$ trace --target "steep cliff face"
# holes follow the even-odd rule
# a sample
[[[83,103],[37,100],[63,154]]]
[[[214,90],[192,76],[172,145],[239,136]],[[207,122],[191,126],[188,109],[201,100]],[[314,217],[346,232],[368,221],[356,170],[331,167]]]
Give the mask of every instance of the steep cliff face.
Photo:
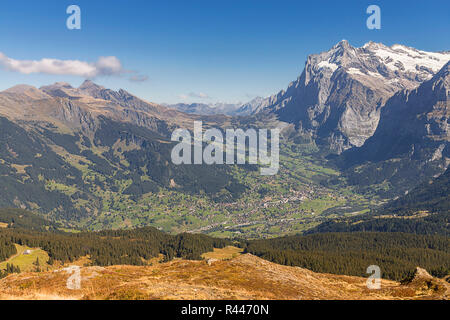
[[[347,176],[353,184],[362,186],[390,184],[398,195],[410,192],[415,185],[429,181],[443,173],[450,163],[450,132],[449,128],[450,108],[450,89],[449,62],[434,76],[430,80],[426,81],[417,88],[412,90],[404,90],[397,93],[387,101],[385,106],[382,110],[379,124],[373,136],[367,140],[362,147],[345,151],[338,159],[338,163],[344,168]]]
[[[285,90],[267,99],[268,103],[262,104],[255,112],[275,113],[281,120],[294,123],[301,132],[311,135],[318,142],[329,147],[330,151],[340,153],[349,148],[362,146],[367,139],[373,135],[378,125],[381,110],[387,100],[398,91],[404,89],[412,89],[429,79],[450,59],[450,52],[438,53],[425,52],[399,45],[389,47],[379,44],[370,42],[360,48],[354,48],[345,40],[337,44],[329,51],[309,56],[304,70],[300,77]]]
[[[446,163],[445,158],[450,158],[449,144],[450,140],[450,128],[449,124],[450,112],[450,61],[433,77],[415,89],[401,91],[388,100],[381,113],[381,118],[378,128],[372,137],[368,139],[363,147],[349,152],[348,160],[357,163],[364,161],[378,161],[402,157],[430,162],[442,160]]]

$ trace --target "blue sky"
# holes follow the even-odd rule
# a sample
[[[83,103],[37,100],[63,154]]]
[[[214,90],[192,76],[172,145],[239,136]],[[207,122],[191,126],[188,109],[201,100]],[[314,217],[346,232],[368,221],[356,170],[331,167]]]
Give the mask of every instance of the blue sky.
[[[307,54],[325,51],[341,40],[346,39],[354,46],[361,46],[370,40],[390,45],[399,43],[429,51],[450,50],[450,0],[410,1],[375,1],[353,0],[338,1],[228,0],[185,0],[181,1],[121,0],[53,0],[2,0],[0,6],[0,52],[9,58],[17,60],[40,60],[46,58],[65,60],[78,60],[88,63],[95,63],[101,57],[115,56],[126,71],[116,75],[99,75],[93,81],[113,89],[123,88],[145,99],[159,103],[192,102],[245,102],[256,96],[267,96],[284,88],[302,72]],[[0,90],[22,83],[38,86],[63,80],[77,86],[84,80],[84,76],[44,74],[40,73],[24,74],[0,68]],[[381,6],[382,30],[367,30],[366,25],[366,9],[371,3]],[[66,25],[66,9],[71,3],[81,7],[82,30],[67,30]],[[148,77],[147,81],[130,81],[130,76]]]

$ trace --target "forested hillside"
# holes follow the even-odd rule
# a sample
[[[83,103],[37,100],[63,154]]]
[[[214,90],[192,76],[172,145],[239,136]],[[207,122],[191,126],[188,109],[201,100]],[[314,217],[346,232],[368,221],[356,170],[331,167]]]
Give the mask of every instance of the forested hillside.
[[[377,232],[355,233],[325,233],[302,236],[293,236],[261,240],[234,240],[220,239],[200,234],[187,234],[171,235],[150,227],[127,230],[108,230],[96,232],[83,231],[74,233],[63,232],[43,219],[35,217],[31,212],[15,210],[0,210],[0,221],[10,222],[0,229],[0,261],[4,261],[16,253],[15,244],[44,250],[48,255],[50,261],[42,261],[51,265],[55,263],[70,263],[87,256],[90,265],[105,266],[121,264],[132,265],[147,265],[150,259],[162,255],[165,262],[177,258],[200,260],[204,252],[211,252],[215,248],[222,248],[228,245],[239,245],[244,248],[244,252],[253,254],[270,261],[286,265],[303,267],[317,272],[364,276],[368,266],[373,264],[381,266],[384,278],[399,280],[404,278],[418,266],[425,268],[437,276],[443,276],[449,273],[450,263],[450,238],[442,236],[420,235],[401,233],[383,233]],[[9,272],[17,272],[14,266],[10,266]]]
[[[9,245],[15,243],[32,247],[38,247],[46,251],[49,255],[51,260],[57,260],[63,262],[71,262],[81,257],[89,255],[93,265],[101,266],[119,264],[144,265],[145,263],[142,259],[148,260],[162,253],[167,261],[176,257],[187,259],[201,259],[201,253],[211,251],[215,248],[220,248],[230,243],[226,240],[212,238],[204,235],[181,234],[176,236],[169,235],[150,227],[140,229],[124,231],[85,232],[77,233],[63,233],[39,232],[22,229],[0,229],[0,243]]]
[[[380,215],[366,214],[359,216],[347,218],[339,218],[324,222],[317,226],[305,232],[305,234],[332,232],[401,232],[417,234],[429,234],[450,235],[450,229],[449,223],[450,219],[450,212],[445,212],[429,215],[427,213],[419,214],[415,216],[404,216]]]
[[[339,218],[324,222],[318,226],[306,232],[308,233],[327,232],[347,232],[366,231],[389,232],[403,232],[421,234],[433,234],[450,235],[450,169],[447,169],[444,174],[433,180],[420,185],[407,194],[399,198],[388,203],[380,208],[375,210],[371,213],[349,218]]]
[[[34,230],[56,230],[58,227],[58,225],[43,218],[26,210],[21,209],[9,208],[0,208],[0,223],[6,224],[5,228],[6,227],[13,228],[18,228]]]
[[[290,266],[299,266],[316,272],[362,276],[367,276],[366,270],[369,265],[378,265],[381,269],[383,278],[401,280],[413,272],[417,266],[427,269],[434,275],[442,277],[450,272],[450,238],[441,236],[429,236],[398,233],[328,233],[303,236],[292,236],[274,239],[249,241],[245,243],[245,252],[250,253],[273,262]]]
[[[390,213],[400,215],[407,215],[423,210],[430,212],[437,213],[450,212],[450,168],[437,178],[431,181],[418,186],[406,195],[401,197],[400,198],[389,203],[378,211],[384,213]]]

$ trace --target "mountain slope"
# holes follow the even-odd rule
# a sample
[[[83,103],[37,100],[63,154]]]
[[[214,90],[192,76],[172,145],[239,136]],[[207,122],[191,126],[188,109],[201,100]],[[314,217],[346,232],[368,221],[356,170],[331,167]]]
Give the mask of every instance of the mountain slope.
[[[95,219],[99,214],[118,210],[123,212],[151,193],[155,194],[162,190],[171,190],[186,194],[201,194],[211,198],[219,196],[225,201],[237,197],[245,188],[232,177],[229,166],[188,165],[182,166],[174,165],[171,160],[171,150],[175,143],[169,140],[171,133],[176,127],[192,128],[194,120],[204,119],[205,125],[222,122],[224,118],[210,119],[184,113],[144,101],[123,90],[115,91],[104,88],[87,80],[77,89],[66,83],[58,83],[38,89],[30,86],[20,85],[0,93],[0,140],[4,147],[0,149],[0,206],[36,210],[57,220],[72,223]],[[121,224],[130,222],[124,218]]]
[[[233,114],[234,115],[243,115],[241,116],[251,115],[257,113],[257,111],[265,108],[269,105],[271,100],[269,96],[268,98],[257,97],[252,100],[240,106]]]
[[[95,130],[89,135],[79,132],[71,134],[58,133],[53,127],[35,126],[27,130],[0,116],[0,140],[6,148],[0,148],[0,173],[0,205],[4,207],[18,207],[26,209],[37,210],[50,215],[55,219],[67,222],[78,222],[87,218],[93,219],[103,211],[125,210],[125,204],[129,206],[133,205],[149,192],[158,193],[160,189],[173,190],[188,194],[202,194],[213,196],[220,193],[223,200],[233,198],[246,189],[231,176],[229,167],[217,165],[179,166],[173,164],[170,157],[174,142],[146,128],[124,122],[117,122],[100,115],[96,120]]]
[[[338,232],[358,232],[362,231],[371,232],[402,232],[422,234],[433,234],[450,235],[450,168],[437,178],[419,185],[407,194],[389,202],[370,214],[366,214],[354,217],[333,219],[322,223],[308,232],[309,233]]]
[[[420,185],[407,194],[393,201],[382,207],[379,211],[388,213],[404,215],[415,213],[419,211],[426,211],[434,213],[450,213],[450,168],[448,168],[442,175],[432,181]]]

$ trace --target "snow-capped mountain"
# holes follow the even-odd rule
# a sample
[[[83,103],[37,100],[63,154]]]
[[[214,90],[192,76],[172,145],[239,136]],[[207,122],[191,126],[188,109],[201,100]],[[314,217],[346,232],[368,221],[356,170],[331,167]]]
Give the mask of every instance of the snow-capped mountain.
[[[420,83],[429,79],[445,65],[450,59],[450,52],[427,52],[397,44],[390,47],[384,45],[380,43],[369,42],[360,48],[355,48],[349,45],[347,41],[344,40],[331,50],[312,59],[316,64],[315,72],[319,71],[323,68],[327,68],[333,71],[343,68],[348,73],[357,77],[365,77],[367,81],[371,78],[377,78],[387,82],[387,85],[395,87],[399,89],[408,89],[416,87]]]
[[[300,77],[289,85],[287,89],[267,99],[267,103],[256,108],[254,113],[262,112],[275,113],[281,120],[293,123],[305,134],[309,134],[318,142],[330,147],[330,151],[338,153],[355,146],[362,146],[367,139],[372,136],[378,125],[381,109],[389,98],[400,90],[415,88],[423,82],[432,78],[450,59],[450,52],[427,52],[418,50],[401,45],[386,46],[382,44],[370,42],[359,48],[352,47],[347,41],[343,40],[326,52],[309,56],[304,70]]]

